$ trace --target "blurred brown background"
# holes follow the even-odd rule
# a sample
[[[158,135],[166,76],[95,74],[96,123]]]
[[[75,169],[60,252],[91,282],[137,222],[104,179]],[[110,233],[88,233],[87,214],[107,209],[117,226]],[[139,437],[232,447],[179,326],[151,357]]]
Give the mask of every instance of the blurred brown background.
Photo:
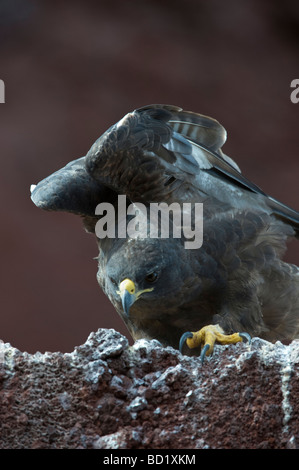
[[[93,237],[85,233],[80,220],[69,214],[46,213],[36,208],[30,200],[29,187],[73,159],[84,155],[99,135],[130,110],[151,103],[167,103],[212,116],[220,121],[228,130],[228,141],[224,148],[225,152],[235,158],[246,175],[267,192],[298,210],[299,142],[299,104],[293,104],[290,99],[292,79],[299,78],[299,1],[233,0],[186,0],[100,1],[0,0],[0,77],[6,84],[6,104],[0,104],[1,280],[0,338],[18,348],[30,352],[50,350],[70,351],[85,340],[89,333],[101,327],[115,328],[126,334],[124,326],[96,283],[96,245]],[[291,244],[287,259],[299,264],[298,244]]]

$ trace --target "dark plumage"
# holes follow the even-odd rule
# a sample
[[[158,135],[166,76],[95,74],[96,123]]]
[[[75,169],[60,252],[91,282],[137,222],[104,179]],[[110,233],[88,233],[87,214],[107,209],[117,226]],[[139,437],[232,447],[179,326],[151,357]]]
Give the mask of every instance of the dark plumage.
[[[134,339],[144,337],[157,339],[164,344],[177,348],[181,337],[186,331],[196,331],[210,324],[219,325],[225,334],[243,332],[270,340],[290,340],[298,336],[299,322],[299,268],[281,261],[288,238],[299,235],[299,213],[268,196],[243,176],[235,162],[220,150],[226,139],[225,129],[214,119],[166,105],[155,105],[142,108],[129,114],[103,134],[93,145],[86,156],[74,161],[39,183],[32,191],[32,200],[37,206],[47,210],[60,210],[72,212],[81,216],[88,231],[94,233],[98,218],[95,214],[95,208],[99,202],[110,202],[116,207],[118,194],[126,195],[127,204],[141,202],[147,205],[153,202],[203,203],[203,246],[197,250],[185,249],[184,238],[115,238],[98,239],[99,251],[98,282],[125,322]],[[207,342],[207,337],[200,343],[193,344],[187,339],[188,347],[201,347]],[[205,352],[210,353],[214,345],[208,342]]]

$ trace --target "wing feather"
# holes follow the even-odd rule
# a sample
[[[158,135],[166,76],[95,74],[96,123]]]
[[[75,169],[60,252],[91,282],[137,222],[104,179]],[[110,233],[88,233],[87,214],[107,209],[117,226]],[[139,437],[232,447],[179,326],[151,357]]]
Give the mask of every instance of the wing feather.
[[[109,128],[93,145],[85,157],[76,160],[39,183],[32,191],[32,200],[37,206],[47,210],[63,210],[85,216],[93,216],[95,207],[99,202],[112,200],[118,194],[125,194],[130,201],[158,202],[176,200],[183,203],[190,196],[194,202],[210,199],[212,207],[217,200],[217,209],[223,203],[233,209],[243,208],[256,209],[272,213],[278,218],[291,225],[299,232],[299,213],[276,200],[267,196],[260,188],[243,176],[236,162],[222,152],[222,147],[226,140],[226,132],[223,126],[216,120],[203,115],[183,110],[176,106],[156,104],[140,108],[126,115],[117,123]]]

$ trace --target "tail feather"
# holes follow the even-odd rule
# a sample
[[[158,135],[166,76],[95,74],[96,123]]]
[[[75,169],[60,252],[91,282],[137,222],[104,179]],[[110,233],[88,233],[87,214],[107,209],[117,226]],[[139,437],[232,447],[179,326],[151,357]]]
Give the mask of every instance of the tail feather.
[[[269,206],[272,210],[273,215],[285,223],[292,226],[294,228],[296,236],[299,240],[299,212],[293,209],[271,197],[268,196],[268,204]]]

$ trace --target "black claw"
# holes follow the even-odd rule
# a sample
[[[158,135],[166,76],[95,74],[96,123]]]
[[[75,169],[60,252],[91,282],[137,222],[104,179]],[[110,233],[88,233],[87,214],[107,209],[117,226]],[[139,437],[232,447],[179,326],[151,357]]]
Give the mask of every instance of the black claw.
[[[189,332],[185,332],[181,337],[179,343],[179,350],[182,354],[182,350],[185,343],[187,339],[187,338],[191,338],[193,337],[193,333]]]
[[[203,348],[201,352],[200,357],[202,363],[202,365],[204,361],[206,356],[206,352],[210,349],[210,345],[207,343],[206,343]]]
[[[248,344],[251,344],[251,337],[248,333],[244,332],[240,333],[239,332],[239,336],[246,340],[247,343],[248,341]]]

